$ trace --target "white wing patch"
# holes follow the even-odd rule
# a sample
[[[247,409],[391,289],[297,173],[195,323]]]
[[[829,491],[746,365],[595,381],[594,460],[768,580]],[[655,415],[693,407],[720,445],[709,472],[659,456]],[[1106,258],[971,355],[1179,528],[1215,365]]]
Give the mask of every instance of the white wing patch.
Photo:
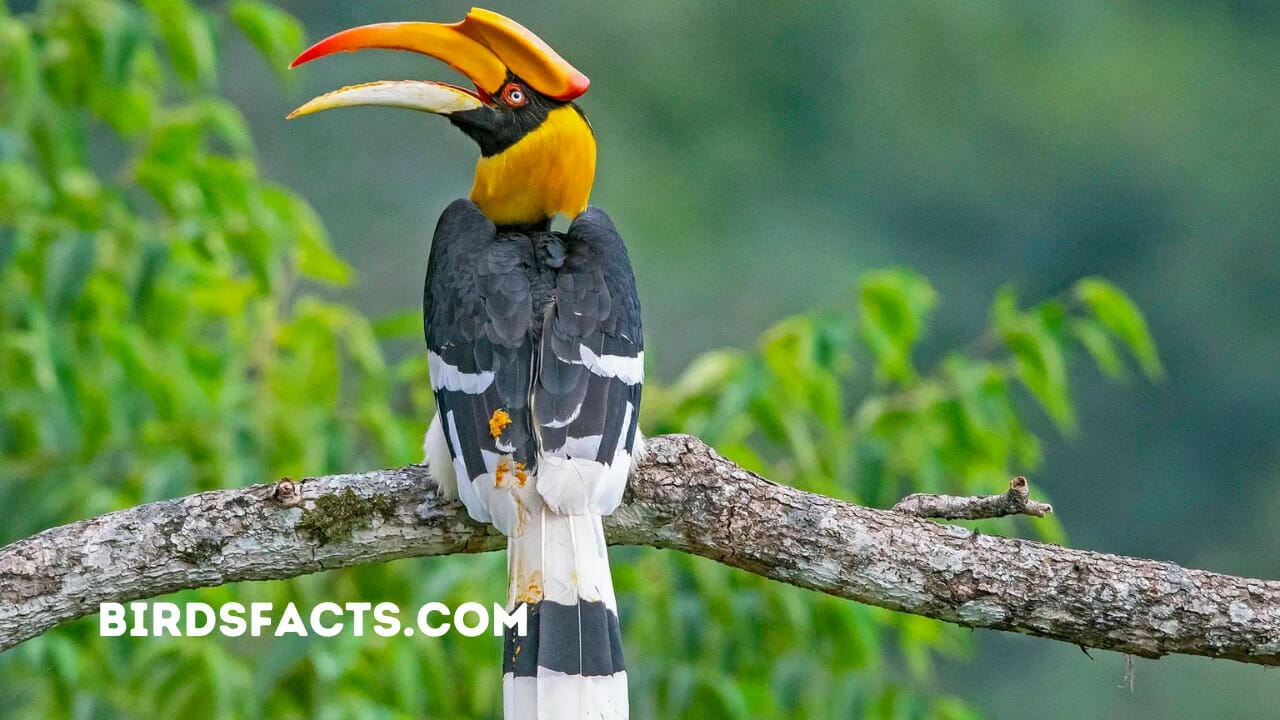
[[[453,458],[453,465],[458,479],[456,483],[459,497],[467,509],[470,516],[480,522],[491,522],[491,517],[485,504],[478,495],[473,484],[473,480],[469,478],[462,454],[458,453],[457,457]],[[455,448],[461,448],[462,446],[458,437],[453,413],[449,412],[444,419],[450,441]]]
[[[558,513],[578,515],[588,511],[607,516],[620,504],[632,463],[632,456],[627,452],[625,439],[629,433],[634,406],[627,402],[626,411],[627,422],[623,424],[613,457],[606,464],[595,460],[603,436],[597,435],[580,438],[569,437],[563,447],[551,454],[541,455],[537,475],[537,490],[549,508]]]
[[[428,350],[428,358],[430,377],[433,390],[445,390],[470,394],[479,394],[488,389],[493,382],[495,376],[495,372],[466,373],[451,365],[435,352]],[[461,447],[455,443],[454,447]]]
[[[565,427],[577,420],[581,413],[582,409],[582,403],[579,403],[574,409],[571,416],[562,421],[551,421],[543,423],[543,427],[554,428],[560,428]]]
[[[603,354],[598,355],[585,345],[580,345],[581,355],[583,364],[594,374],[605,377],[617,378],[626,384],[630,385],[642,382],[644,371],[644,351],[633,357]]]
[[[551,455],[564,458],[594,458],[598,455],[603,436],[598,434],[584,437],[567,437],[563,446],[549,453]]]

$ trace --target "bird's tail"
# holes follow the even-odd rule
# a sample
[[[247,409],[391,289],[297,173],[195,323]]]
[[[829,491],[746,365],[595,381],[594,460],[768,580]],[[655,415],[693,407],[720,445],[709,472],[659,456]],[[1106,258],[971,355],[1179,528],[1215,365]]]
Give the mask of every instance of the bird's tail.
[[[522,526],[508,539],[508,611],[515,612],[521,604],[527,605],[526,636],[517,636],[515,628],[508,629],[504,651],[504,719],[509,720],[576,720],[582,718],[621,720],[628,717],[627,685],[617,611],[601,517],[597,514],[563,515],[542,506],[522,514]]]

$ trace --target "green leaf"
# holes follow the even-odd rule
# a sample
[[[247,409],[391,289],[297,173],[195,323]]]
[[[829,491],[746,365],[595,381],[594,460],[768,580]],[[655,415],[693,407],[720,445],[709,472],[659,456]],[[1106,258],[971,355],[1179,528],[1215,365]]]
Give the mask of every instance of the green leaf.
[[[231,17],[241,31],[262,54],[272,68],[281,78],[290,77],[287,73],[289,62],[303,50],[304,34],[301,24],[290,14],[274,6],[258,0],[237,0],[231,6]]]
[[[210,23],[199,10],[195,9],[185,0],[144,0],[144,5],[150,12],[169,52],[169,58],[178,77],[190,87],[205,89],[213,87],[216,83],[216,47]]]
[[[15,252],[17,243],[11,228],[0,226],[0,273],[3,273],[9,261],[13,256]]]
[[[351,357],[366,374],[375,375],[385,370],[385,364],[374,332],[369,323],[361,317],[353,316],[350,320],[345,336],[347,350]]]
[[[936,720],[982,720],[982,716],[976,711],[966,706],[962,700],[952,697],[935,698],[930,717]]]
[[[239,109],[229,102],[212,100],[203,102],[198,106],[203,114],[202,118],[206,131],[226,144],[232,156],[246,159],[253,154],[252,138],[246,121]]]
[[[1086,318],[1077,318],[1070,322],[1070,332],[1085,348],[1101,371],[1109,378],[1119,381],[1126,379],[1125,367],[1110,337],[1102,326],[1094,320]]]
[[[897,269],[871,272],[862,278],[860,294],[860,316],[862,337],[876,359],[878,374],[885,379],[897,382],[908,382],[917,377],[910,358],[912,349],[922,332],[926,319],[936,300],[936,293],[923,277],[909,270]]]
[[[124,137],[130,138],[142,134],[149,128],[159,102],[158,96],[149,89],[135,85],[104,93],[103,99],[95,105],[96,111],[113,129]]]
[[[39,95],[38,63],[29,31],[22,23],[0,16],[0,126],[6,130],[24,128],[29,121]]]
[[[298,269],[305,277],[335,285],[345,285],[351,282],[354,273],[349,265],[336,255],[330,248],[326,231],[319,217],[306,201],[280,188],[273,188],[266,191],[263,196],[282,221],[290,243],[295,246]]]
[[[45,287],[45,298],[54,316],[65,314],[73,302],[80,294],[93,267],[95,254],[95,249],[92,237],[84,233],[77,233],[49,246],[46,261],[48,272]]]
[[[1070,401],[1065,359],[1057,342],[1040,324],[1027,319],[1019,328],[1005,334],[1004,339],[1013,355],[1019,378],[1046,411],[1060,431],[1069,433],[1075,430],[1074,411]]]
[[[687,400],[696,396],[717,392],[732,380],[740,375],[746,359],[741,351],[733,350],[718,350],[703,353],[695,358],[685,370],[670,391],[677,401]]]
[[[99,57],[102,82],[100,89],[118,89],[128,83],[135,53],[141,48],[145,38],[144,28],[135,7],[128,5],[116,5],[107,3],[81,4],[85,22],[95,30],[95,50]]]
[[[999,288],[993,300],[990,313],[995,328],[1001,332],[1005,332],[1013,328],[1017,323],[1020,315],[1018,309],[1016,291],[1011,284],[1005,284]]]
[[[1163,378],[1165,372],[1155,344],[1143,315],[1128,296],[1108,281],[1100,278],[1086,278],[1077,282],[1074,288],[1075,297],[1087,306],[1095,318],[1127,346],[1148,378],[1155,380]]]

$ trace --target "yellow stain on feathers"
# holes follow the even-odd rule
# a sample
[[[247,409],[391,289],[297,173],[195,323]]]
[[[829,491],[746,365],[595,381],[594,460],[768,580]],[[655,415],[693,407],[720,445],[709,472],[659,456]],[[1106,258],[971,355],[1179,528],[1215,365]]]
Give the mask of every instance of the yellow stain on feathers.
[[[498,408],[491,416],[489,420],[489,428],[491,437],[495,439],[499,438],[503,431],[512,421],[510,416],[504,409]]]
[[[513,492],[511,496],[516,507],[517,521],[517,525],[514,536],[519,537],[523,536],[526,530],[526,520],[527,512],[519,495]]]
[[[517,588],[516,597],[516,601],[532,604],[537,602],[543,599],[544,595],[543,589],[542,574],[540,570],[535,570],[529,578],[528,582]]]

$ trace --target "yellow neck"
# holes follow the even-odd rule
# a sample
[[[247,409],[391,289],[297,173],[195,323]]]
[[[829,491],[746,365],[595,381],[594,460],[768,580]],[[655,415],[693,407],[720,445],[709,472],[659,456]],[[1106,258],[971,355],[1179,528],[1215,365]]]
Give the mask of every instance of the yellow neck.
[[[470,198],[490,220],[499,225],[517,225],[530,224],[549,219],[561,213],[573,218],[585,209],[593,182],[596,162],[596,145],[590,126],[576,109],[567,105],[551,110],[541,125],[498,154],[479,159]]]

